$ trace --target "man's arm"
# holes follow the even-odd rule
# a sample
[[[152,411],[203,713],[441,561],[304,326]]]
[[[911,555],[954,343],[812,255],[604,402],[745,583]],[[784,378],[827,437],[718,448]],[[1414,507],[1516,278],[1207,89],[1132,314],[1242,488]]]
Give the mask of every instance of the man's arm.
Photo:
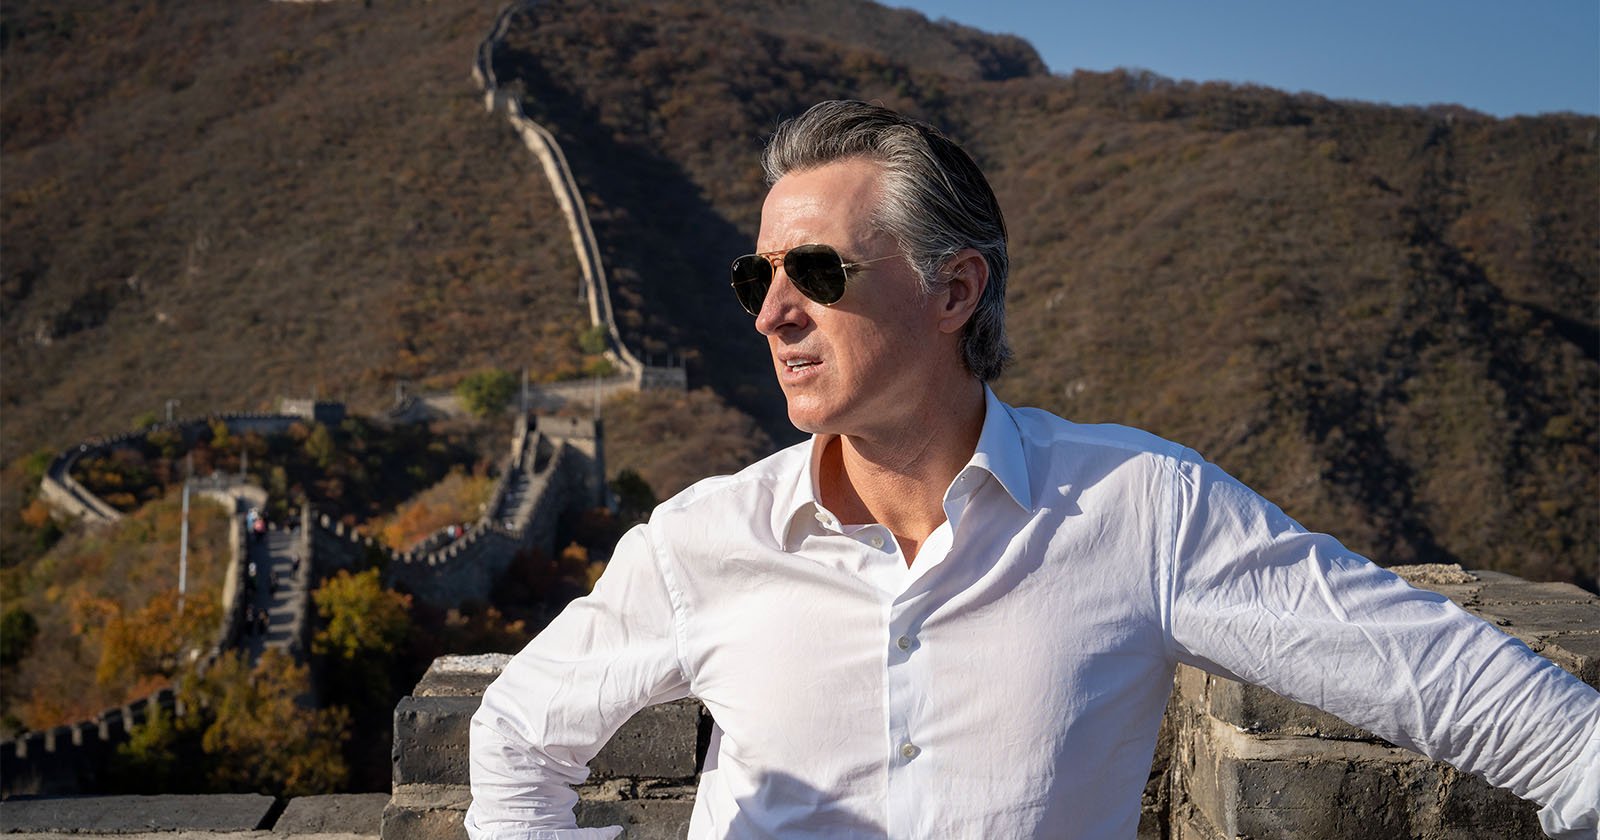
[[[1180,661],[1262,686],[1291,699],[1318,707],[1399,745],[1447,762],[1545,806],[1538,816],[1551,836],[1594,837],[1600,820],[1600,693],[1438,594],[1417,589],[1353,553],[1327,535],[1307,533],[1275,507],[1207,463],[1187,474],[1179,484],[1180,516],[1169,589],[1171,635]]]
[[[688,696],[688,681],[679,664],[674,608],[643,525],[625,534],[592,594],[574,602],[512,660],[488,689],[471,723],[470,749],[472,801],[464,824],[473,840],[606,840],[617,836],[621,828],[576,829],[573,808],[578,799],[573,787],[588,778],[587,764],[624,722],[642,707]]]

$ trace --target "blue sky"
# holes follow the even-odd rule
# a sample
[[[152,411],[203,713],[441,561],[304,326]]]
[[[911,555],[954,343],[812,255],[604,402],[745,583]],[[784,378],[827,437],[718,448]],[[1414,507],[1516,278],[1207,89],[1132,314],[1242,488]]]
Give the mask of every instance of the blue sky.
[[[1054,73],[1136,66],[1175,79],[1256,83],[1293,92],[1308,91],[1329,97],[1406,105],[1457,104],[1497,116],[1564,111],[1600,114],[1600,0],[1348,0],[1314,3],[1285,0],[886,0],[888,5],[913,8],[935,19],[943,17],[989,31],[1019,34],[1033,44]]]

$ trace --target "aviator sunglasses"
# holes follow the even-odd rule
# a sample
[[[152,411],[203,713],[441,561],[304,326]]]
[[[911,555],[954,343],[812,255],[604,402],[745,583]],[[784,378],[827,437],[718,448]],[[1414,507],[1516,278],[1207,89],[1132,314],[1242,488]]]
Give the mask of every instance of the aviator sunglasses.
[[[732,286],[741,305],[751,315],[758,316],[773,279],[775,267],[780,260],[791,283],[808,299],[824,305],[832,305],[842,298],[850,270],[893,257],[897,254],[847,264],[832,246],[821,244],[804,244],[782,251],[743,255],[733,261],[731,268]]]

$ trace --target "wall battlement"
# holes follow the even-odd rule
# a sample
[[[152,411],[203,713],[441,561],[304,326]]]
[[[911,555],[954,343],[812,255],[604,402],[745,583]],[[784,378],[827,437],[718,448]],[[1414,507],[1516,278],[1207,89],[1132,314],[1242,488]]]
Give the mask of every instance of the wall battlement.
[[[307,562],[304,574],[319,577],[381,565],[387,586],[398,587],[435,606],[454,607],[469,599],[485,600],[518,552],[537,549],[553,556],[560,515],[571,507],[587,508],[605,503],[602,428],[598,421],[582,418],[521,416],[487,512],[455,540],[432,539],[413,551],[396,552],[357,529],[303,507],[296,553]],[[65,794],[97,790],[116,745],[126,741],[131,727],[143,722],[144,699],[78,723],[0,743],[0,796]],[[230,530],[230,563],[224,582],[223,614],[216,641],[203,655],[208,664],[227,650],[243,647],[247,536],[237,500],[244,497],[259,506],[265,501],[263,489],[231,478],[198,479],[199,491],[234,507]],[[60,455],[45,479],[82,506],[80,514],[93,521],[106,521],[94,506],[110,507],[69,478],[71,465],[79,456],[137,444],[152,428],[89,442]],[[227,421],[230,431],[280,432],[305,419],[299,415],[231,414],[188,420],[153,428],[178,428],[190,442],[213,420]],[[308,652],[314,623],[308,587],[301,586],[288,633],[288,651],[298,659]],[[172,709],[170,688],[154,696]]]

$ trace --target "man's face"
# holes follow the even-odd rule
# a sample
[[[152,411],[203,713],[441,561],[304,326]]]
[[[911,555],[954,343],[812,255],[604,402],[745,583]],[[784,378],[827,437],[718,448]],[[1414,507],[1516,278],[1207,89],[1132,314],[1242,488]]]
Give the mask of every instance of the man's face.
[[[776,374],[785,393],[791,422],[802,431],[860,436],[914,433],[926,394],[924,379],[937,360],[929,356],[938,335],[936,304],[921,291],[916,274],[890,235],[871,229],[870,216],[879,201],[879,166],[857,158],[787,175],[774,185],[764,203],[757,251],[767,254],[807,243],[833,246],[847,263],[890,257],[853,270],[841,301],[826,307],[801,295],[780,265],[756,321],[757,329],[767,338]]]

